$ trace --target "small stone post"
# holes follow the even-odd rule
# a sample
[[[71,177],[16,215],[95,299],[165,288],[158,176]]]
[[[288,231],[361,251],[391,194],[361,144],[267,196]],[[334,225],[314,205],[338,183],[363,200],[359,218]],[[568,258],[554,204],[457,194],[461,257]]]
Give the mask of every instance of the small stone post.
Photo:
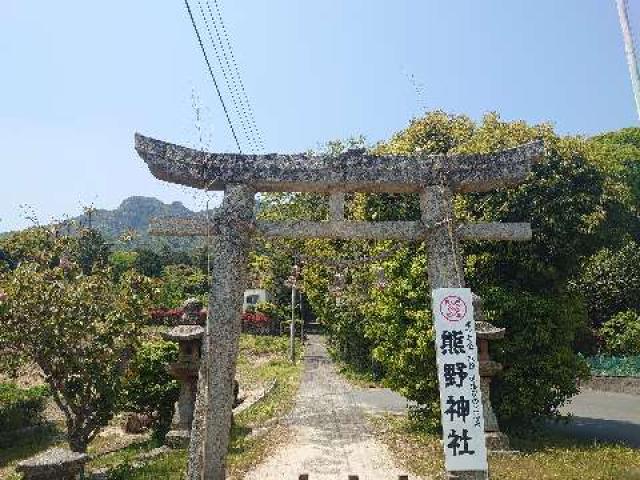
[[[285,285],[291,288],[291,314],[290,333],[289,356],[291,362],[295,362],[295,309],[299,277],[300,275],[300,268],[296,263],[292,268],[292,273],[285,282]]]
[[[203,322],[200,318],[200,313],[202,309],[202,303],[196,299],[189,299],[183,303],[183,313],[180,325],[171,329],[162,336],[166,339],[177,342],[179,346],[179,355],[177,361],[169,366],[169,371],[180,383],[180,396],[175,405],[171,428],[166,437],[166,444],[173,448],[186,448],[189,443],[191,433],[197,389],[197,382],[201,356],[201,344],[204,333]]]
[[[304,344],[305,338],[305,327],[305,321],[303,309],[303,298],[302,294],[299,294],[300,316],[301,320],[300,333],[300,338],[301,344]]]

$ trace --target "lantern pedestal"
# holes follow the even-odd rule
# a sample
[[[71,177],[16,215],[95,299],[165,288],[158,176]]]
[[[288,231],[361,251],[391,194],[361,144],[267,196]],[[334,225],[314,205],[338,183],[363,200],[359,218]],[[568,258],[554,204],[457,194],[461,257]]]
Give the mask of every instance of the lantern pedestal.
[[[173,448],[186,448],[189,444],[196,399],[198,374],[200,365],[200,349],[202,338],[204,334],[204,328],[199,325],[181,325],[173,328],[163,335],[166,340],[176,341],[179,345],[179,355],[177,361],[169,365],[168,371],[180,382],[180,395],[175,407],[170,431],[166,435],[166,444]]]
[[[502,364],[491,360],[489,352],[489,341],[503,338],[505,333],[505,328],[498,328],[483,320],[476,322],[476,335],[479,348],[479,368],[481,379],[481,386],[485,432],[486,446],[489,451],[504,451],[509,450],[509,440],[507,435],[500,431],[499,425],[491,403],[490,390],[491,384],[493,377],[502,371]]]

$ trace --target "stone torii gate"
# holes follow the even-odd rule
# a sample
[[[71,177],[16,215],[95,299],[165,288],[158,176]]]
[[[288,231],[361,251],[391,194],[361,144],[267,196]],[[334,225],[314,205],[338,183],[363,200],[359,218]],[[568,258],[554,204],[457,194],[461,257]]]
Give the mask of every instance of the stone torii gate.
[[[156,233],[182,236],[211,234],[216,237],[211,269],[216,283],[211,288],[206,340],[203,344],[203,359],[189,457],[189,480],[223,480],[225,476],[225,458],[229,442],[233,400],[232,383],[235,376],[240,330],[243,293],[247,285],[247,262],[251,236],[256,233],[269,237],[308,238],[425,240],[428,248],[428,274],[431,288],[464,287],[464,276],[459,250],[460,240],[500,240],[523,241],[531,238],[529,223],[478,223],[457,225],[454,216],[451,196],[457,192],[479,192],[516,185],[524,181],[534,161],[543,154],[542,142],[535,142],[495,153],[467,155],[370,155],[361,150],[352,150],[338,156],[216,154],[188,148],[136,134],[135,148],[155,177],[165,181],[201,189],[224,191],[223,204],[208,225],[199,219],[156,225]],[[344,220],[344,192],[420,193],[421,221],[360,222]],[[326,193],[330,195],[330,219],[324,222],[294,221],[273,222],[257,221],[254,216],[255,193],[274,191]],[[485,472],[468,472],[463,477],[484,479]]]

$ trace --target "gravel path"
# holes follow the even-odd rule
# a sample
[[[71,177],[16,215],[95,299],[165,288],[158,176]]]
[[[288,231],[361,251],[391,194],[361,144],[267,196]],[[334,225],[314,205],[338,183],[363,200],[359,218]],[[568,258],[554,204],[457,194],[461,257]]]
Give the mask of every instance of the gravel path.
[[[406,473],[394,465],[391,455],[382,444],[376,441],[369,432],[361,403],[357,397],[360,392],[339,376],[327,353],[323,337],[310,335],[306,351],[303,377],[294,410],[286,422],[291,432],[291,440],[263,463],[246,475],[247,480],[297,480],[300,474],[309,473],[309,480],[346,480],[348,475],[359,475],[359,480],[397,480],[399,474]]]

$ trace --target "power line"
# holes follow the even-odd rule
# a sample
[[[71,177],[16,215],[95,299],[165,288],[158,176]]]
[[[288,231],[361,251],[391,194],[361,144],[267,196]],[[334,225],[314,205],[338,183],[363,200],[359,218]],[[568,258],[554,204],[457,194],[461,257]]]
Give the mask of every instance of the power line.
[[[215,56],[220,67],[223,77],[223,82],[230,94],[231,101],[235,114],[240,120],[242,130],[245,138],[252,147],[255,152],[256,144],[254,137],[250,135],[247,126],[248,121],[246,118],[246,113],[243,108],[238,107],[239,100],[238,99],[237,87],[233,81],[230,81],[227,72],[230,68],[229,62],[226,58],[226,54],[223,49],[217,24],[211,14],[211,17],[218,41],[226,62],[226,67],[220,55],[220,51],[215,41],[205,12],[202,6],[202,2],[198,0],[198,6],[210,41],[212,45]],[[211,13],[210,7],[209,12]]]
[[[230,54],[232,64],[234,68],[235,74],[239,82],[245,103],[249,112],[249,116],[254,131],[257,136],[261,148],[264,149],[264,142],[260,131],[255,120],[255,114],[245,88],[233,50],[229,35],[224,22],[218,0],[214,0],[214,4],[226,44]],[[209,7],[209,1],[207,0],[207,4]]]
[[[235,68],[235,76],[227,55],[227,50],[229,50],[232,60],[235,60],[230,42],[224,24],[221,13],[219,8],[217,9],[218,17],[220,24],[220,28],[218,28],[218,23],[211,9],[209,0],[206,3],[208,12],[215,29],[217,39],[223,54],[224,59],[228,70],[236,97],[239,101],[242,113],[245,117],[251,133],[251,138],[257,150],[261,150],[261,140],[256,132],[257,128],[253,116],[253,112],[250,107],[246,110],[245,106],[245,102],[238,88],[238,80],[242,88],[244,86],[236,64],[234,62]],[[221,28],[226,40],[226,49],[220,33]],[[246,92],[244,96],[246,99]]]
[[[242,112],[247,118],[252,137],[257,145],[258,149],[263,149],[263,143],[255,121],[253,110],[248,100],[243,81],[238,67],[230,40],[224,22],[219,5],[215,2],[218,21],[216,19],[211,9],[209,0],[206,1],[210,17],[214,25],[217,37],[235,89],[241,105]],[[224,43],[219,31],[222,30],[224,38]],[[231,58],[230,63],[227,53],[227,49]],[[240,90],[238,90],[238,82],[240,86]],[[219,22],[220,28],[217,27]]]
[[[198,29],[190,6],[187,0],[183,0],[188,13],[195,33],[213,82],[219,99],[231,131],[239,152],[242,153],[242,149],[225,103],[213,71],[200,34]]]

